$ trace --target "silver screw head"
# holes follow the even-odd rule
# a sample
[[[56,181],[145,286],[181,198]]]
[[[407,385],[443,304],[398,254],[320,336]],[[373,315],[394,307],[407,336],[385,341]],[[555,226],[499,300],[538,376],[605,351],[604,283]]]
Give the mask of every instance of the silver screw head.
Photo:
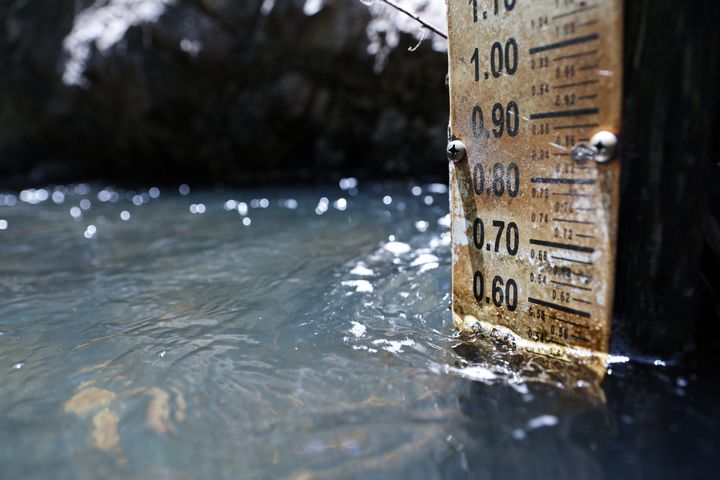
[[[463,142],[457,140],[453,140],[448,143],[446,151],[449,160],[455,162],[461,161],[465,158],[466,154],[466,148]]]
[[[612,159],[615,155],[617,151],[618,139],[614,133],[607,131],[601,131],[594,134],[590,141],[590,144],[595,150],[594,160],[599,163],[603,163]]]

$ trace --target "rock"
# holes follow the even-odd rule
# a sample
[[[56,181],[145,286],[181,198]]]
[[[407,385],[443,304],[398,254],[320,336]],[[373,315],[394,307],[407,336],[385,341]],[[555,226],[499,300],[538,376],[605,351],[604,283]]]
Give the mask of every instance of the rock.
[[[444,175],[447,169],[444,153],[447,120],[446,55],[427,40],[413,53],[407,50],[418,42],[412,33],[385,32],[398,48],[388,49],[383,71],[376,73],[377,57],[367,52],[369,44],[383,35],[382,28],[373,27],[374,40],[365,32],[373,18],[367,6],[357,1],[314,1],[317,14],[305,15],[306,0],[277,0],[269,11],[269,1],[189,0],[112,0],[108,2],[39,0],[31,5],[17,0],[0,7],[5,26],[0,37],[0,68],[9,74],[0,77],[0,177],[5,184],[49,183],[93,179],[119,183],[208,182],[244,183],[330,179],[342,172],[363,176]]]
[[[114,392],[108,390],[95,387],[89,387],[81,390],[65,403],[64,408],[64,412],[74,414],[81,417],[91,411],[107,407],[117,396]]]

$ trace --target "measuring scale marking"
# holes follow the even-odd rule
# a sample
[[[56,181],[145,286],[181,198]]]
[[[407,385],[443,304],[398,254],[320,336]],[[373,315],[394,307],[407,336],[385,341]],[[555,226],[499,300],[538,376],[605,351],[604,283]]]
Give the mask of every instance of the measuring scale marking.
[[[620,135],[621,123],[622,69],[622,2],[618,0],[448,0],[451,115],[450,136],[465,143],[467,155],[450,166],[453,255],[453,314],[457,329],[468,331],[484,330],[510,333],[521,347],[563,358],[608,353],[613,297],[614,259],[619,193],[620,158],[615,158],[606,163],[574,161],[571,153],[575,145],[586,143],[600,130]]]

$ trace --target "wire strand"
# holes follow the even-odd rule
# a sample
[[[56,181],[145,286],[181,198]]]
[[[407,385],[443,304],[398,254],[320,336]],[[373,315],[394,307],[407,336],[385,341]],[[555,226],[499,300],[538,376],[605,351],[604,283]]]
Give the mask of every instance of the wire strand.
[[[409,11],[390,0],[380,0],[384,3],[415,20],[421,24],[424,27],[443,38],[448,39],[448,34],[438,27],[424,20],[417,15]]]

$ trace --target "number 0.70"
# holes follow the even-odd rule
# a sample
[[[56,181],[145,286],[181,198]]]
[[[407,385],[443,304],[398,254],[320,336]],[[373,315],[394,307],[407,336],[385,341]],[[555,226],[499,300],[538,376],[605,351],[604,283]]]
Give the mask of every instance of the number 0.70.
[[[493,220],[492,224],[497,230],[494,246],[494,252],[499,252],[504,230],[506,234],[505,242],[507,253],[512,256],[516,255],[518,251],[520,238],[519,229],[515,222],[510,222],[506,225],[504,221],[497,220]],[[476,218],[473,224],[473,243],[477,249],[482,250],[485,245],[485,228],[484,223],[480,218]],[[490,251],[492,244],[487,244],[487,250]]]

